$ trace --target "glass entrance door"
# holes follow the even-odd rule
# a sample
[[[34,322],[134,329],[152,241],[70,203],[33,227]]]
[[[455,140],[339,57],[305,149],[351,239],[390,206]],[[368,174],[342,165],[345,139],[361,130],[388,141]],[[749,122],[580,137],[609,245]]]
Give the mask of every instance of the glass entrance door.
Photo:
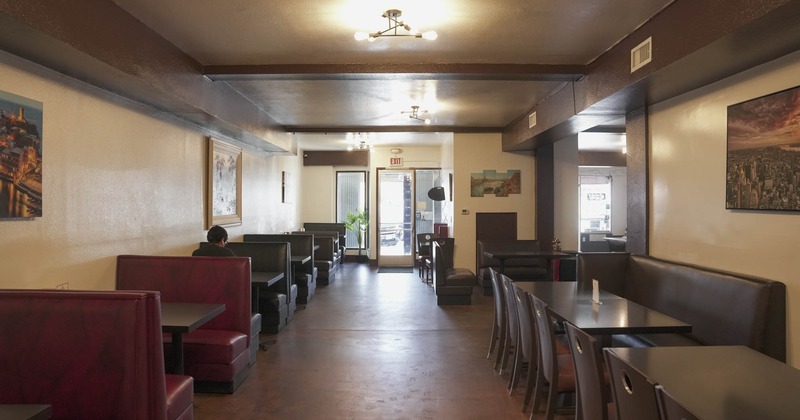
[[[378,169],[378,213],[377,218],[379,234],[378,255],[378,265],[383,266],[413,266],[415,249],[415,234],[433,232],[433,224],[441,221],[441,205],[427,197],[427,192],[431,187],[439,185],[439,169]]]

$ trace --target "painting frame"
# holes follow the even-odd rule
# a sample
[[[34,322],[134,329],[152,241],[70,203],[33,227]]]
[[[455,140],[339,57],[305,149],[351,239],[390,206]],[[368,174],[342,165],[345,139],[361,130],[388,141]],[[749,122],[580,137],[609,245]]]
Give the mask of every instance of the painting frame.
[[[213,138],[209,137],[208,145],[207,188],[207,229],[215,225],[226,226],[242,224],[242,148]]]
[[[726,118],[726,161],[725,210],[800,212],[800,195],[797,190],[800,151],[800,85],[790,88],[757,97],[728,106]]]

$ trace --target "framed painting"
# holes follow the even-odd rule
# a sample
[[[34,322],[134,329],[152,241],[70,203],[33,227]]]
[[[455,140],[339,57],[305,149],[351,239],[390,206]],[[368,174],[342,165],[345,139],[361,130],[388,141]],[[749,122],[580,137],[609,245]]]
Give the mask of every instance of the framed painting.
[[[800,86],[728,106],[727,113],[726,209],[789,211],[800,211]]]
[[[208,207],[207,228],[216,225],[229,225],[242,224],[242,149],[238,147],[210,138],[209,139],[208,166]]]
[[[0,90],[0,163],[0,220],[24,220],[43,216],[43,104],[35,100]]]

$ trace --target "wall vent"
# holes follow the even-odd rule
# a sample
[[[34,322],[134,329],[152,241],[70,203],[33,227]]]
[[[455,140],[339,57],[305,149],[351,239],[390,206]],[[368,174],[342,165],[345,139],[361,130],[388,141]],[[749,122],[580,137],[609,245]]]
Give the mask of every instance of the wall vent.
[[[646,40],[631,50],[631,73],[639,69],[648,63],[652,61],[652,37],[648,37]]]
[[[529,128],[533,128],[536,124],[537,123],[536,116],[536,112],[534,112],[529,115]]]

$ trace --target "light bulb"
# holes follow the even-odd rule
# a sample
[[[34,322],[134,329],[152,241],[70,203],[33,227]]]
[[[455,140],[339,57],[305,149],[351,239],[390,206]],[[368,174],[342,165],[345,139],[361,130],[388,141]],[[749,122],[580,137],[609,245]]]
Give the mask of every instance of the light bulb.
[[[361,41],[365,40],[369,38],[369,34],[365,32],[359,32],[361,31],[354,33],[354,39],[357,41]]]
[[[435,31],[428,31],[422,33],[422,38],[426,39],[427,40],[436,40],[438,37],[438,33]]]
[[[347,149],[348,151],[352,151],[353,150],[353,146],[348,146]]]
[[[424,121],[425,124],[429,124],[431,123],[431,119],[430,118],[426,118]]]

